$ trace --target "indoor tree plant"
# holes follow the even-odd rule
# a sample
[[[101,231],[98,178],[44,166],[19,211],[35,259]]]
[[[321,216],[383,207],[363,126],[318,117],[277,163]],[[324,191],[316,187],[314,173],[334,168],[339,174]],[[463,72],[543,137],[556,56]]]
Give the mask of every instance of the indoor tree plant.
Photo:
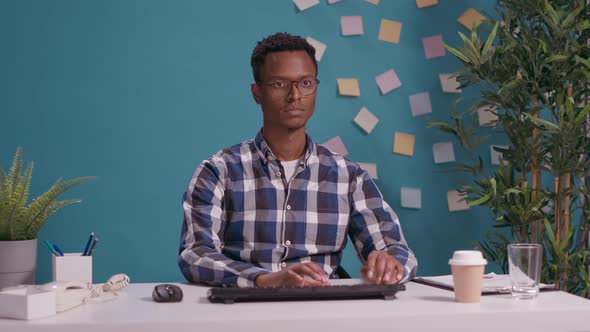
[[[462,102],[456,103],[466,108],[462,111],[451,110],[451,122],[431,121],[429,125],[456,137],[458,142],[471,156],[471,162],[457,165],[456,169],[469,172],[474,180],[463,185],[461,190],[471,206],[487,206],[495,216],[494,226],[508,228],[509,232],[490,233],[479,245],[487,258],[506,267],[506,245],[511,242],[535,242],[544,244],[545,258],[542,278],[544,282],[554,283],[562,289],[588,297],[590,286],[587,264],[590,253],[586,246],[590,222],[589,191],[585,179],[590,169],[590,141],[587,128],[588,124],[590,67],[588,41],[590,37],[590,9],[585,0],[499,0],[497,4],[498,20],[487,19],[478,33],[473,27],[470,38],[459,32],[463,44],[458,47],[445,46],[463,63],[464,68],[455,75],[463,88],[478,88],[479,96],[469,103]],[[482,159],[476,156],[477,147],[486,139],[475,129],[473,117],[479,109],[497,115],[496,127],[491,129],[502,133],[509,141],[508,148],[494,148],[503,155],[501,165],[491,172],[484,168]],[[488,34],[487,38],[479,38],[483,34]]]
[[[49,217],[63,207],[81,201],[77,199],[57,200],[60,195],[79,183],[86,182],[94,177],[81,177],[63,181],[59,179],[47,191],[27,204],[33,169],[33,161],[28,163],[26,169],[23,169],[23,161],[22,148],[18,147],[16,151],[12,165],[7,173],[0,166],[0,287],[9,286],[24,283],[33,283],[36,262],[37,240],[39,232]]]

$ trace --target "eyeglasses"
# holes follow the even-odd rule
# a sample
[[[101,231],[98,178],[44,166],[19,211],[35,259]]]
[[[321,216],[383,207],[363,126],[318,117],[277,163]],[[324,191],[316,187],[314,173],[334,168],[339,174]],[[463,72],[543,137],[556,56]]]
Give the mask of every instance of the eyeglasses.
[[[292,85],[295,84],[299,92],[303,96],[307,96],[312,94],[316,91],[317,85],[321,82],[317,79],[313,78],[304,78],[298,81],[282,80],[274,80],[270,82],[255,82],[259,86],[267,86],[271,87],[273,91],[282,96],[288,95],[292,88]]]

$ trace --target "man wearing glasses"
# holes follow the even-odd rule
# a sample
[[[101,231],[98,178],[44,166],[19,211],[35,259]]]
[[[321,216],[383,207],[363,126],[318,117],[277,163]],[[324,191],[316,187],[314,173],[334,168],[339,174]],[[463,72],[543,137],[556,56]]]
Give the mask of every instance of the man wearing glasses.
[[[329,284],[328,278],[337,277],[343,251],[349,234],[363,263],[360,274],[372,283],[391,284],[409,280],[415,275],[417,260],[405,241],[398,219],[368,174],[356,164],[314,142],[306,132],[306,124],[314,112],[318,83],[315,50],[305,39],[285,33],[278,33],[261,40],[252,52],[251,63],[255,82],[251,86],[252,97],[262,108],[263,126],[255,138],[222,150],[202,163],[194,173],[183,199],[184,217],[178,261],[180,269],[188,281],[219,286],[320,286]]]

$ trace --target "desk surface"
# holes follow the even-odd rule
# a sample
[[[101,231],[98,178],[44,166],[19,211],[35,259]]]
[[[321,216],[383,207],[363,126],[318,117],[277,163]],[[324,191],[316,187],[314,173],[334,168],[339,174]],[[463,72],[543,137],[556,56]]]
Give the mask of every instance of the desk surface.
[[[399,293],[396,300],[368,300],[236,303],[230,305],[209,303],[206,297],[207,287],[183,284],[179,284],[185,294],[181,303],[154,303],[150,295],[155,284],[132,284],[115,300],[110,302],[86,304],[51,317],[28,321],[0,319],[0,331],[57,331],[61,332],[78,331],[163,331],[172,332],[184,330],[205,331],[300,331],[359,331],[359,327],[368,331],[468,331],[575,331],[590,331],[590,301],[564,292],[543,292],[536,300],[516,300],[507,295],[484,296],[479,304],[456,304],[452,292],[411,282],[407,284],[407,290]]]

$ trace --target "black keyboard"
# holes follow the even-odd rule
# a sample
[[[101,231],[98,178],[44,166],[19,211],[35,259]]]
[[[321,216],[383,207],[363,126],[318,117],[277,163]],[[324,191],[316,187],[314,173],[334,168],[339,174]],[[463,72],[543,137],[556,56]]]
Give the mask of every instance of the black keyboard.
[[[209,289],[208,294],[208,299],[212,302],[230,304],[236,302],[267,301],[291,301],[314,300],[339,300],[362,299],[369,299],[378,298],[388,300],[394,299],[397,292],[405,290],[405,286],[401,284],[391,285],[361,284],[357,285],[344,285],[309,287],[270,287],[222,288],[218,287]]]

